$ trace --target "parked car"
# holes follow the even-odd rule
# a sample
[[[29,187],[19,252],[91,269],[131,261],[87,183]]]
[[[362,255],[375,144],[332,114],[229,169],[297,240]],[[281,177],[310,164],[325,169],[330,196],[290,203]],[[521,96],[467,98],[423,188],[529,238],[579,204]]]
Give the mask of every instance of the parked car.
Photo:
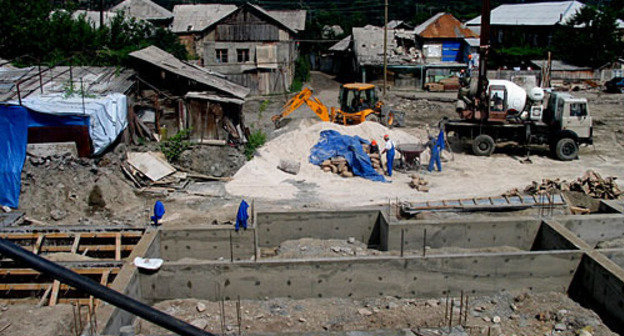
[[[624,93],[624,77],[615,77],[605,83],[605,87],[607,92],[622,93]]]

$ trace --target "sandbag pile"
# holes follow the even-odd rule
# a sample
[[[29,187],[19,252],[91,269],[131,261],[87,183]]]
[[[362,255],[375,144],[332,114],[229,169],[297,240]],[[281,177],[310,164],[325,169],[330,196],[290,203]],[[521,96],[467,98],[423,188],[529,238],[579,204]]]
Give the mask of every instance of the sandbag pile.
[[[410,187],[419,191],[423,192],[427,192],[429,191],[428,182],[423,178],[417,175],[411,175],[411,180],[409,183]]]
[[[354,175],[347,161],[344,157],[335,157],[331,159],[323,161],[321,165],[321,169],[325,172],[330,172],[339,175],[343,177],[353,177]]]
[[[373,168],[380,174],[383,175],[384,173],[384,169],[381,162],[381,158],[379,153],[375,153],[373,154],[369,154],[369,156],[371,160]]]

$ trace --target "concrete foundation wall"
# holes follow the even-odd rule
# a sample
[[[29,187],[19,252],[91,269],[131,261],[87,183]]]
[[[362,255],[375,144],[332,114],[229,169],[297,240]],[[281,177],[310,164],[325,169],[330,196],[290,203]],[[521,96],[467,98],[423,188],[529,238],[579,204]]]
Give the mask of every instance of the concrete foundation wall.
[[[590,249],[588,245],[577,237],[572,232],[565,228],[559,223],[553,220],[544,220],[542,223],[532,246],[531,250],[535,251],[554,250],[583,250]]]
[[[334,211],[288,212],[257,212],[256,227],[258,231],[258,247],[272,247],[279,246],[283,241],[305,238],[328,239],[347,239],[351,237],[369,245],[375,246],[379,245],[379,223],[380,211],[376,209],[370,210]]]
[[[608,258],[620,267],[624,269],[624,249],[600,249],[602,250],[597,250]]]
[[[188,228],[163,229],[160,233],[160,254],[166,261],[173,261],[185,258],[208,260],[216,260],[220,258],[229,260],[233,254],[234,260],[248,260],[255,255],[255,228],[250,228],[236,232],[232,227],[207,227],[203,228],[191,227]]]
[[[559,216],[555,219],[569,230],[575,233],[578,237],[586,242],[593,248],[599,241],[610,240],[624,237],[624,215],[620,214],[595,214],[597,215],[579,216]]]
[[[415,220],[395,222],[391,222],[386,226],[381,228],[382,236],[388,236],[387,245],[382,247],[386,250],[399,250],[401,246],[401,231],[403,231],[404,239],[404,249],[409,250],[422,249],[425,239],[425,229],[426,231],[426,245],[432,248],[452,247],[467,248],[476,248],[500,246],[510,246],[525,250],[530,250],[540,226],[540,221],[531,217],[516,217],[500,218],[484,217],[476,219],[464,220],[460,219],[446,220]]]
[[[581,252],[568,251],[564,252],[471,254],[439,257],[379,257],[222,263],[214,262],[180,263],[173,262],[165,263],[158,273],[151,275],[140,275],[141,289],[145,299],[156,301],[180,298],[192,298],[218,300],[220,292],[224,298],[262,299],[266,297],[287,297],[296,299],[326,297],[345,297],[364,298],[378,296],[421,297],[439,297],[449,290],[456,292],[461,290],[478,295],[489,294],[504,290],[525,289],[540,291],[565,290],[570,282],[581,257]]]
[[[569,293],[573,299],[583,304],[588,306],[599,314],[605,323],[615,332],[624,333],[624,270],[619,267],[605,256],[596,251],[591,251],[584,255],[571,285]]]

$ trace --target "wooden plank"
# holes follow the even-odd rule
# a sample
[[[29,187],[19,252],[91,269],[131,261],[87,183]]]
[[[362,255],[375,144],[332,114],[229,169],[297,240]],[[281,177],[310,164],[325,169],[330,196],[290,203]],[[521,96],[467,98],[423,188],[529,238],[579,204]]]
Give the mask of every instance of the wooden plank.
[[[116,250],[116,246],[112,245],[80,245],[78,249],[78,253],[83,252],[88,249],[91,252],[95,251],[102,252],[112,252]],[[45,246],[41,248],[41,252],[71,252],[71,246]],[[132,251],[136,245],[123,245],[119,248],[123,251]]]
[[[13,283],[9,284],[0,284],[0,291],[34,291],[47,290],[48,287],[52,287],[52,294],[54,294],[54,284],[50,285],[50,283]],[[58,296],[58,292],[73,289],[71,286],[59,283],[57,291],[58,291],[56,295]]]
[[[42,297],[40,301],[38,302],[37,307],[43,307],[47,301],[48,299],[48,297],[51,293],[53,285],[47,285],[47,288]]]
[[[60,282],[57,280],[55,280],[52,286],[52,291],[50,300],[49,304],[50,306],[54,306],[57,304],[58,296],[60,288]]]
[[[93,275],[102,274],[105,272],[110,271],[111,274],[116,274],[120,271],[119,267],[108,268],[100,267],[93,268],[72,269],[72,271],[82,275]],[[34,275],[39,275],[40,272],[30,269],[0,269],[0,276],[21,275],[19,276]]]
[[[60,304],[69,304],[77,302],[78,304],[82,306],[86,306],[89,305],[90,301],[90,299],[86,298],[82,298],[78,299],[74,298],[60,298],[56,301]]]
[[[167,161],[162,159],[153,153],[151,152],[127,152],[128,157],[127,162],[146,176],[153,181],[157,181],[164,177],[174,173],[176,169],[170,165]]]
[[[41,246],[45,237],[45,235],[39,234],[37,238],[37,240],[34,246],[33,251],[34,254],[38,254],[40,252]]]
[[[73,245],[72,243],[71,251],[70,252],[75,254],[77,252],[79,245],[81,236],[82,235],[78,234],[74,237]]]
[[[112,271],[108,270],[104,272],[103,271],[101,278],[100,284],[103,286],[107,286],[108,284],[109,278],[109,274],[110,276],[111,272]]]
[[[43,233],[1,233],[0,238],[12,240],[23,240],[36,239]],[[80,232],[81,238],[115,238],[118,232]],[[75,236],[75,233],[45,233],[45,239],[56,239],[71,238]],[[127,238],[141,238],[144,232],[136,231],[122,232],[122,237]]]
[[[115,238],[115,259],[116,261],[120,261],[121,259],[121,234],[118,233]]]

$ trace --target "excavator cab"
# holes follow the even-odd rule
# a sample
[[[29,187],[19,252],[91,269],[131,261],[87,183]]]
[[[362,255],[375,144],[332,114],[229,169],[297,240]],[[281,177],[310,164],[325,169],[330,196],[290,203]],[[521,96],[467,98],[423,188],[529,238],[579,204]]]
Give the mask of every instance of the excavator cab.
[[[341,85],[339,97],[340,110],[349,113],[354,113],[369,109],[375,109],[378,101],[374,85],[363,83],[352,83],[348,84]]]

